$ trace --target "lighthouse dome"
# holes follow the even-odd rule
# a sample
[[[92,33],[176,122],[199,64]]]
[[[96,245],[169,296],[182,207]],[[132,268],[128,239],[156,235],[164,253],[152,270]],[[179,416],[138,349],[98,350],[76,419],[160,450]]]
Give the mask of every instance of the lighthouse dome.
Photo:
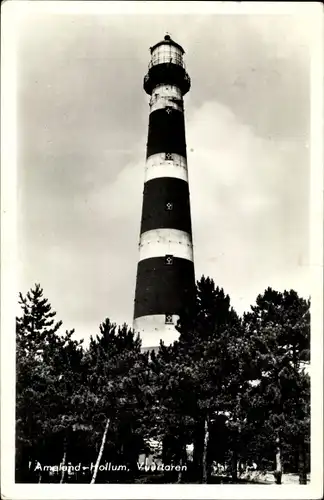
[[[164,36],[164,39],[154,45],[155,46],[150,47],[150,49],[151,53],[161,45],[172,46],[178,49],[178,51],[182,54],[186,53],[185,52],[181,45],[174,41],[168,33]]]
[[[157,43],[152,47],[150,48],[151,54],[151,64],[154,65],[166,63],[172,63],[183,67],[183,57],[184,51],[182,47],[172,39],[170,35],[166,34],[163,40]]]

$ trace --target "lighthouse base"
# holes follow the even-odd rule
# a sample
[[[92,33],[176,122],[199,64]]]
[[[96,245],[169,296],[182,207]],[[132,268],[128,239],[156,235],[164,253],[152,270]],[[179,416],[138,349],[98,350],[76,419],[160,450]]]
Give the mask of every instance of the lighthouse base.
[[[135,333],[139,333],[142,341],[142,349],[145,350],[158,349],[161,339],[165,345],[170,345],[179,338],[179,333],[175,327],[179,318],[179,315],[172,315],[172,323],[166,323],[166,315],[163,314],[159,315],[151,315],[139,317],[134,319],[133,326]]]

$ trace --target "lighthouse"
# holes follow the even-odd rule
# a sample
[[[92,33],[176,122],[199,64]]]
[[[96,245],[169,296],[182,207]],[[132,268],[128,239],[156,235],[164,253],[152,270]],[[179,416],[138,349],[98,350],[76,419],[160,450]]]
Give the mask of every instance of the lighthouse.
[[[149,119],[139,248],[134,307],[134,331],[140,333],[143,349],[157,347],[161,339],[167,346],[179,337],[176,327],[181,312],[191,308],[194,300],[195,284],[191,217],[187,161],[183,96],[190,90],[190,80],[183,61],[184,49],[167,34],[164,39],[150,48],[151,57],[147,73],[144,79],[144,90],[150,96],[149,107]]]

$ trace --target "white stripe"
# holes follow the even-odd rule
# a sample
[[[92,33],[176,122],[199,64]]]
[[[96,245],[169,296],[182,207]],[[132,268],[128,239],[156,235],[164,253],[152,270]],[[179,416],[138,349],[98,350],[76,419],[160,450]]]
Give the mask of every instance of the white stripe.
[[[162,109],[166,107],[170,107],[179,111],[183,111],[183,102],[181,90],[177,87],[172,85],[160,85],[155,87],[153,91],[152,96],[150,100],[150,113],[158,109]],[[178,99],[181,103],[176,102]]]
[[[169,98],[163,97],[157,99],[154,103],[150,105],[150,113],[151,113],[159,109],[162,109],[168,107],[183,112],[183,106],[175,102]]]
[[[161,339],[167,345],[169,345],[179,338],[179,332],[175,328],[179,315],[173,315],[173,324],[171,325],[165,324],[165,314],[160,314],[158,315],[149,315],[136,318],[133,322],[133,326],[135,333],[139,333],[142,340],[142,347],[158,347]]]
[[[187,232],[175,229],[165,228],[160,228],[144,232],[141,234],[139,248],[140,250],[139,261],[149,258],[160,257],[167,255],[172,255],[175,257],[186,259],[193,262],[193,248],[191,235]]]
[[[174,97],[180,99],[182,98],[182,94],[180,88],[174,85],[160,84],[155,87],[152,93],[152,98],[153,100],[160,96],[163,97],[169,96]]]
[[[171,177],[180,179],[188,182],[187,161],[183,156],[173,153],[172,154],[172,160],[165,160],[165,153],[159,153],[150,156],[147,158],[145,168],[145,174],[144,183],[152,179],[164,177]]]

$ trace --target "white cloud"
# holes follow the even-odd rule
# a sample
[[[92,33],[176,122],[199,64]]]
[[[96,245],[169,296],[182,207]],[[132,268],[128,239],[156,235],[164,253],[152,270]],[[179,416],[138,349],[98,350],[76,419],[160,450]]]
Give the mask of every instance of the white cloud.
[[[307,198],[307,183],[302,181],[308,176],[307,164],[302,155],[296,160],[295,150],[303,150],[304,145],[297,142],[294,149],[288,144],[259,137],[248,127],[237,119],[231,110],[216,102],[208,102],[188,116],[187,136],[191,199],[197,278],[203,273],[210,276],[230,294],[234,305],[242,311],[268,286],[289,288],[296,285],[302,294],[309,293],[305,284],[305,268],[308,258],[307,239],[308,221],[300,217],[300,200]]]

